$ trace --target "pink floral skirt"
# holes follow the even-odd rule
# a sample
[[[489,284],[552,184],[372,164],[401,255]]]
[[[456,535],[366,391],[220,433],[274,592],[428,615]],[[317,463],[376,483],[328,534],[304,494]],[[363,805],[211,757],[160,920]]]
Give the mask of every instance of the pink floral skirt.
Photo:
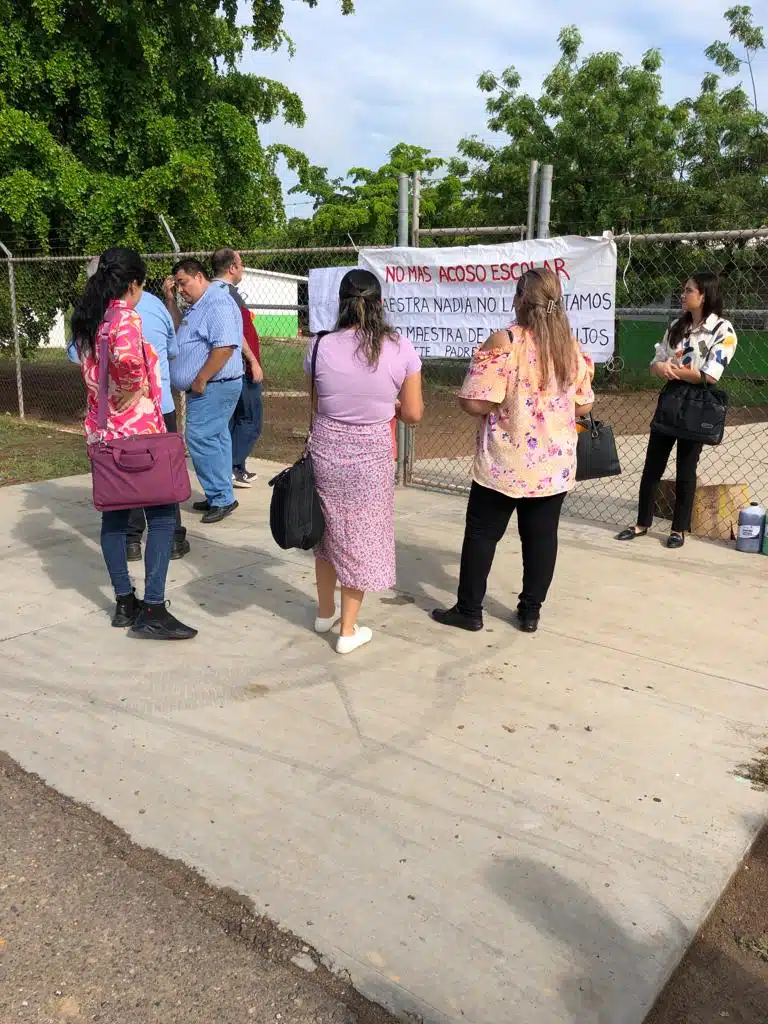
[[[347,424],[317,415],[314,425],[310,447],[318,490],[326,522],[325,533],[314,554],[333,565],[342,586],[367,591],[381,591],[393,588],[396,580],[394,519],[394,473],[392,431],[389,423],[368,425]]]

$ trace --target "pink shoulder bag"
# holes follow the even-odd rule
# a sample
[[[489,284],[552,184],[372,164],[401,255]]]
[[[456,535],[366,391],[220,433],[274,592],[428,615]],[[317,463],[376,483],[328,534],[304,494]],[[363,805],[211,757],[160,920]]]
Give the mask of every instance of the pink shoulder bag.
[[[87,447],[91,464],[94,506],[99,512],[177,504],[189,500],[191,489],[182,435],[175,433],[139,434],[130,437],[94,442]],[[101,325],[98,338],[99,374],[97,425],[102,432],[106,429],[108,417],[108,382],[109,330],[114,317],[109,315]],[[142,340],[142,349],[150,383],[151,397],[160,413],[160,404]]]

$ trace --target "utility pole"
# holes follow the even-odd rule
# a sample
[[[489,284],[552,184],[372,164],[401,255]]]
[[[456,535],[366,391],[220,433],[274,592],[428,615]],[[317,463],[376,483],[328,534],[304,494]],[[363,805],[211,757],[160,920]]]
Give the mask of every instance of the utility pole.
[[[536,207],[539,163],[535,159],[530,162],[527,216],[527,226],[526,239],[531,240],[535,235]]]
[[[545,164],[542,168],[539,201],[538,226],[538,238],[550,238],[550,216],[553,178],[553,165],[549,164]]]

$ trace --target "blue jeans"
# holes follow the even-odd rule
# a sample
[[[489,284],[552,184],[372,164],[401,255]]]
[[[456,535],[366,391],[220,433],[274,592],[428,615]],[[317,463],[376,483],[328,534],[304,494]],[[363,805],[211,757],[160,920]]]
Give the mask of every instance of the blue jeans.
[[[146,527],[146,519],[144,509],[131,509],[130,521],[128,531],[128,541],[140,543]],[[179,506],[177,504],[176,510],[175,541],[182,544],[186,537],[186,529],[182,524]],[[177,434],[177,417],[175,410],[163,415],[167,431]]]
[[[147,540],[145,550],[145,569],[146,575],[144,601],[151,604],[162,604],[165,598],[165,586],[173,542],[176,519],[176,505],[148,507],[144,510],[148,526]],[[103,554],[116,597],[131,594],[132,586],[128,568],[126,548],[130,520],[132,509],[102,512],[101,545]]]
[[[188,392],[186,398],[186,443],[197,475],[210,506],[223,507],[231,505],[234,501],[232,481],[232,441],[229,424],[242,391],[242,379],[209,382],[203,395]]]
[[[261,433],[263,424],[262,383],[243,377],[242,392],[229,425],[232,441],[232,468],[236,471],[245,471],[245,463]]]

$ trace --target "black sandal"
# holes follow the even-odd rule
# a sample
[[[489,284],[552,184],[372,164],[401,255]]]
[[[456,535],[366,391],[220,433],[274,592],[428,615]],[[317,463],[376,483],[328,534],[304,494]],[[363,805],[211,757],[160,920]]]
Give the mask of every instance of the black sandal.
[[[616,540],[621,541],[630,541],[645,536],[648,532],[648,528],[644,528],[639,531],[637,531],[635,527],[631,527],[622,531],[616,536]]]
[[[684,534],[677,532],[672,532],[667,540],[666,545],[667,549],[678,549],[683,547],[685,542]]]

